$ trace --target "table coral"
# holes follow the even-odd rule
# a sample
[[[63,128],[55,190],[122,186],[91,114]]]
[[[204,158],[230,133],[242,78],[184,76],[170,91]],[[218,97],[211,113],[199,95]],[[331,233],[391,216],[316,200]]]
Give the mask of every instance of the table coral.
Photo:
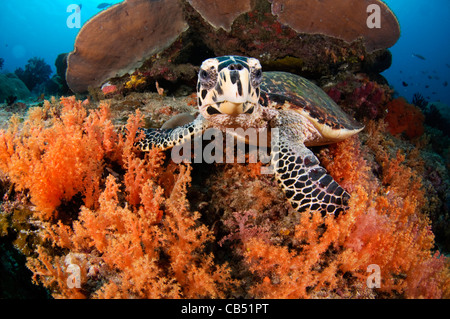
[[[134,72],[136,68],[141,66],[146,59],[166,48],[175,41],[182,32],[186,30],[187,26],[183,19],[180,3],[175,0],[166,1],[162,3],[144,0],[126,0],[101,12],[84,24],[75,41],[74,50],[68,56],[67,61],[68,65],[66,73],[67,84],[73,92],[86,92],[89,86],[98,87],[110,78]]]
[[[151,83],[162,78],[171,81],[180,80],[192,82],[194,70],[203,60],[212,55],[227,55],[231,54],[258,57],[264,65],[279,60],[284,60],[287,56],[289,62],[286,70],[294,67],[296,72],[311,74],[316,78],[334,73],[338,68],[362,70],[365,56],[372,55],[372,51],[385,49],[392,46],[400,37],[400,29],[396,17],[382,1],[376,0],[369,1],[380,9],[379,14],[383,28],[369,28],[366,23],[368,1],[356,0],[339,1],[333,0],[312,1],[306,0],[300,4],[296,1],[280,0],[233,1],[175,0],[158,1],[138,0],[126,0],[101,12],[86,23],[77,35],[73,51],[68,55],[67,82],[73,92],[82,93],[93,87],[97,88],[110,79],[133,73],[138,67],[142,72],[154,75],[146,82]]]
[[[323,34],[342,39],[348,42],[352,42],[359,37],[363,37],[368,51],[372,51],[378,49],[393,46],[400,36],[400,28],[396,17],[386,4],[381,1],[372,1],[350,0],[345,1],[329,0],[316,1],[312,0],[303,1],[300,6],[297,1],[289,0],[269,0],[272,4],[272,13],[277,16],[279,22],[292,28],[299,33],[316,33]],[[380,14],[380,23],[383,23],[384,28],[374,28],[369,26],[367,15],[359,13],[367,12],[369,4],[373,4],[377,7]]]

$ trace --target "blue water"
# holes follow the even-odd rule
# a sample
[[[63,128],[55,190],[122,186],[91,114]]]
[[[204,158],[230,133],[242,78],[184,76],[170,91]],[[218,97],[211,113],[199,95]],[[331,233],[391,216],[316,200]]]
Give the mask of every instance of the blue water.
[[[103,1],[83,0],[0,0],[1,7],[0,12],[0,57],[4,59],[3,71],[13,72],[18,67],[24,67],[29,59],[36,56],[43,58],[51,66],[53,71],[56,72],[54,64],[57,56],[61,53],[69,52],[73,50],[76,36],[80,29],[76,28],[69,28],[67,25],[67,20],[74,11],[67,12],[67,7],[71,4],[81,4],[80,18],[81,22],[81,26],[90,18],[102,10],[96,6],[104,2],[113,4],[121,2],[121,0]]]
[[[391,68],[382,73],[399,94],[411,100],[413,94],[419,92],[431,101],[439,100],[450,105],[450,86],[444,86],[445,82],[450,83],[450,0],[385,0],[398,18],[401,26],[401,38],[391,49],[393,56],[393,63]],[[104,1],[84,0],[77,1],[71,0],[1,0],[0,21],[0,56],[5,60],[2,72],[12,72],[19,67],[23,68],[29,59],[36,56],[43,57],[55,72],[54,62],[58,54],[71,51],[79,29],[68,27],[66,21],[72,12],[66,12],[69,4],[82,4],[81,15],[81,24],[85,23],[88,19],[100,11],[96,6]],[[416,57],[412,53],[424,56],[424,61]],[[114,0],[104,2],[117,3],[122,1]],[[404,87],[403,82],[408,85]]]
[[[410,101],[414,93],[419,92],[430,101],[441,101],[450,106],[450,0],[385,0],[385,2],[397,16],[401,27],[401,36],[397,43],[390,49],[393,56],[393,62],[391,67],[382,73],[399,94],[405,97]],[[427,60],[422,60],[414,56],[413,53],[423,56]],[[402,82],[407,83],[407,87],[403,86]],[[449,86],[443,86],[446,81]]]

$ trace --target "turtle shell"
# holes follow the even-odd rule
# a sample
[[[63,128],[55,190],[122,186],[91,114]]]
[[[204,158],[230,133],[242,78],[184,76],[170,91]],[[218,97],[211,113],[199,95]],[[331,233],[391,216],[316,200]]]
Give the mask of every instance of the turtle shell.
[[[295,111],[307,118],[322,135],[325,141],[340,141],[362,130],[363,126],[344,112],[322,89],[310,81],[300,76],[294,74],[283,72],[264,72],[261,85],[261,97],[260,103],[264,106],[271,106],[279,109]]]

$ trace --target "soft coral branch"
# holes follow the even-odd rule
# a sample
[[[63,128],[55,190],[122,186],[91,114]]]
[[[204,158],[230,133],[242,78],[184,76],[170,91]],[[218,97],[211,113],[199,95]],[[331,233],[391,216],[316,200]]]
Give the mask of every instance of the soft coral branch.
[[[434,236],[430,230],[429,220],[421,211],[426,202],[424,191],[421,187],[421,178],[410,168],[405,165],[404,158],[400,153],[391,157],[383,147],[383,143],[370,145],[376,153],[374,158],[378,160],[382,174],[381,183],[371,171],[366,160],[358,139],[353,138],[332,146],[328,152],[322,154],[325,166],[335,178],[351,192],[350,207],[345,213],[336,218],[324,217],[312,212],[301,216],[299,223],[295,227],[294,237],[290,246],[265,241],[261,238],[255,237],[245,242],[244,259],[250,270],[258,279],[250,291],[252,296],[268,298],[306,298],[324,295],[334,297],[354,296],[356,291],[359,296],[373,296],[373,292],[365,286],[368,277],[367,268],[370,264],[379,265],[381,272],[381,287],[378,291],[391,295],[401,295],[407,298],[423,297],[428,298],[440,298],[448,295],[449,276],[444,259],[433,255]],[[432,267],[431,271],[423,271],[427,267]]]
[[[61,98],[61,105],[51,106],[47,105],[47,115],[40,109],[36,108],[30,111],[29,117],[20,128],[15,124],[7,131],[0,131],[0,153],[9,155],[0,157],[0,169],[6,172],[18,190],[29,190],[32,202],[45,220],[57,214],[57,207],[64,201],[70,201],[75,194],[81,193],[87,206],[91,207],[95,202],[99,194],[99,187],[101,175],[103,171],[103,160],[111,151],[111,145],[115,144],[118,138],[113,129],[112,123],[107,119],[108,105],[101,104],[99,110],[91,112],[90,116],[81,104],[73,98]],[[50,124],[45,121],[45,117],[50,117]]]

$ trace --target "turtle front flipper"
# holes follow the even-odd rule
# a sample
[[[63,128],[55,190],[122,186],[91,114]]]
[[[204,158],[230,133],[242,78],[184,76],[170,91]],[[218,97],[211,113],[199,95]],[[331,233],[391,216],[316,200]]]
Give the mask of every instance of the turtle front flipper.
[[[201,134],[204,130],[203,117],[199,116],[193,121],[187,124],[171,129],[150,129],[140,128],[137,133],[144,132],[144,137],[137,143],[137,147],[142,151],[148,151],[155,147],[165,150],[169,149],[177,145],[182,144],[188,141],[193,136],[197,134]]]
[[[315,155],[301,142],[293,141],[289,134],[280,130],[279,135],[272,143],[272,164],[275,171],[275,176],[277,180],[282,187],[287,197],[293,208],[300,212],[310,209],[312,211],[319,211],[323,214],[333,214],[337,215],[346,209],[350,195],[340,186],[334,180],[327,172],[324,168],[319,165],[319,161]]]

